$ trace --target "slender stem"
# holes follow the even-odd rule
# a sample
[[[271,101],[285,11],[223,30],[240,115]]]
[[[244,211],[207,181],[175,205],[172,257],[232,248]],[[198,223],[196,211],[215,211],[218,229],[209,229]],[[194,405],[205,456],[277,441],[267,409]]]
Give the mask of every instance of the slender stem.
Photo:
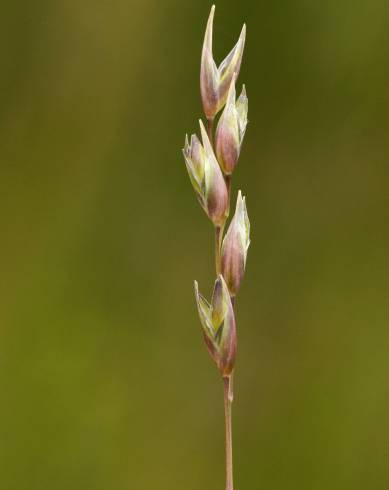
[[[232,389],[232,374],[231,376],[223,378],[224,386],[224,399],[225,421],[226,443],[226,490],[233,490],[233,470],[232,447],[232,404],[232,400],[233,396]]]
[[[231,175],[225,175],[225,182],[227,187],[228,199],[228,208],[227,206],[228,211],[228,215],[229,215],[230,209],[231,191]]]
[[[216,273],[217,277],[221,272],[221,242],[223,231],[223,227],[219,226],[215,226],[215,259]]]
[[[212,118],[207,120],[208,124],[207,125],[207,131],[210,142],[213,148],[214,143],[213,140],[213,127],[214,119]]]
[[[226,469],[226,490],[233,490],[233,469],[232,446],[232,412],[233,390],[233,372],[227,377],[223,377],[224,389],[225,431]],[[216,273],[217,275],[221,274],[221,247],[224,228],[225,224],[221,226],[215,226],[215,259]],[[228,195],[228,209],[226,219],[228,218],[230,207],[231,181],[231,176],[226,174],[225,179]],[[213,119],[209,119],[207,129],[209,139],[212,146],[214,146],[213,133]],[[234,297],[231,297],[232,305],[234,308]]]

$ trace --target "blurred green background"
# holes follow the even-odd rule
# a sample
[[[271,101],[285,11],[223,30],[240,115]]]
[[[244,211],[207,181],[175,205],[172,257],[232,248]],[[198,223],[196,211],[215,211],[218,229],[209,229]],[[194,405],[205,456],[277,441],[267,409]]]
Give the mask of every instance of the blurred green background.
[[[191,284],[196,277],[204,294],[209,294],[213,280],[212,230],[192,191],[181,154],[185,133],[197,131],[202,112],[199,95],[199,59],[210,2],[156,1],[27,0],[1,3],[0,152],[1,273],[0,290],[0,490],[173,490],[224,489],[224,470],[222,385],[203,345]],[[389,250],[389,6],[386,0],[271,1],[219,1],[216,11],[214,56],[219,63],[235,43],[244,20],[249,28],[240,82],[247,83],[250,122],[233,185],[246,193],[253,234],[246,275],[237,306],[239,345],[234,412],[235,481],[237,490],[380,490],[389,489]]]

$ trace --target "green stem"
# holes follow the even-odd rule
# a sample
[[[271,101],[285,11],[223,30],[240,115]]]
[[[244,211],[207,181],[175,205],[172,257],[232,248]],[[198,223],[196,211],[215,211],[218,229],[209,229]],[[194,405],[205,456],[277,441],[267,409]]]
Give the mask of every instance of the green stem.
[[[233,390],[233,372],[227,377],[223,377],[224,389],[224,400],[225,422],[225,439],[226,461],[226,490],[233,490],[233,469],[232,446],[232,412]],[[222,240],[225,223],[221,226],[215,226],[215,263],[217,277],[221,272],[221,250]],[[228,195],[228,203],[226,221],[228,217],[230,209],[231,179],[231,175],[226,175],[225,179]],[[209,119],[207,129],[209,139],[212,146],[214,145],[213,136],[213,119]],[[230,298],[234,308],[234,297]]]
[[[223,226],[215,226],[215,263],[216,273],[217,277],[221,272],[221,243],[223,232]]]
[[[207,125],[207,131],[210,142],[213,148],[214,143],[213,140],[213,127],[214,119],[212,118],[207,120],[208,124]]]
[[[225,181],[227,189],[228,197],[227,217],[228,216],[229,216],[230,209],[231,191],[231,175],[225,175]]]
[[[233,490],[233,470],[232,447],[232,403],[233,397],[232,384],[233,382],[232,375],[223,378],[224,386],[224,402],[225,418],[226,450],[226,490]]]

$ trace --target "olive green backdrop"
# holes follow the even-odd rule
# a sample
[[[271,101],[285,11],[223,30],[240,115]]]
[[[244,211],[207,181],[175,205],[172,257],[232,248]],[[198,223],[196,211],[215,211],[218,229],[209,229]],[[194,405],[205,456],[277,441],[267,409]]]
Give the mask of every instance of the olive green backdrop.
[[[0,314],[0,489],[5,490],[175,490],[224,489],[222,385],[202,343],[191,283],[196,278],[207,295],[213,282],[213,232],[191,189],[181,153],[185,132],[197,131],[201,108],[199,93],[199,64],[202,40],[210,5],[208,1],[114,0],[28,0],[2,3],[0,38],[0,211],[1,215]],[[389,252],[389,7],[386,0],[333,0],[245,1],[219,1],[215,19],[215,57],[219,62],[236,42],[243,20],[248,26],[247,46],[238,87],[245,81],[249,98],[249,126],[233,185],[246,193],[253,235],[244,283],[237,301],[239,344],[234,411],[235,480],[237,490],[383,490],[389,488]]]

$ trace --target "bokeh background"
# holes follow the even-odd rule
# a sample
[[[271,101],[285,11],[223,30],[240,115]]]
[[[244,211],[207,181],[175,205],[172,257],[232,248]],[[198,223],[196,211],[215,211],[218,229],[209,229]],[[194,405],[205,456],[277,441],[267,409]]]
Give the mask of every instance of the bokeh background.
[[[212,228],[196,201],[181,155],[185,132],[198,131],[197,119],[202,115],[199,93],[199,60],[205,24],[211,4],[207,1],[115,0],[28,0],[1,3],[0,151],[1,276],[0,285],[0,489],[5,490],[174,490],[223,489],[224,470],[222,385],[202,343],[192,287],[195,277],[206,295],[213,283]],[[389,488],[389,141],[389,7],[386,0],[269,1],[219,1],[215,19],[215,57],[219,63],[235,43],[244,20],[249,28],[240,82],[247,83],[250,122],[233,185],[246,193],[253,234],[246,276],[237,305],[239,345],[234,412],[235,481],[237,489],[382,490]]]

